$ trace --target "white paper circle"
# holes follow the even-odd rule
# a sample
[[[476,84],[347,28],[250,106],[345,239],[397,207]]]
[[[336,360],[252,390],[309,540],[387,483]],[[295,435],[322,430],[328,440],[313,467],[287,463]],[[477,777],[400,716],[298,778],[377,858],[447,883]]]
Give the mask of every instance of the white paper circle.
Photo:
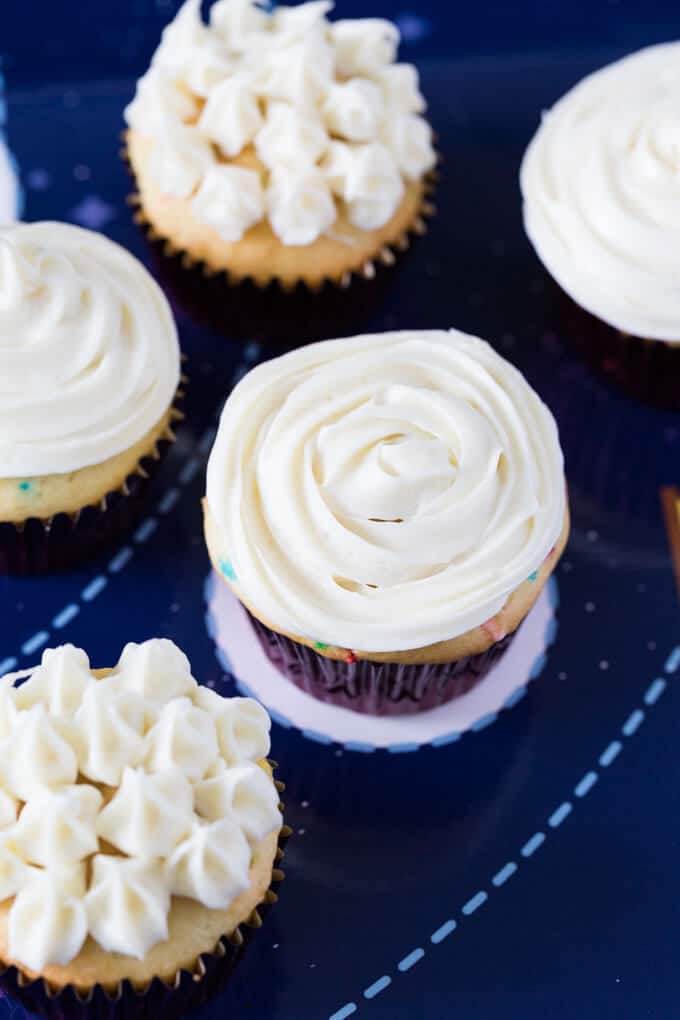
[[[220,663],[234,678],[242,694],[255,698],[263,704],[275,721],[286,728],[295,727],[308,739],[324,744],[339,743],[347,750],[371,752],[380,748],[395,753],[413,751],[424,745],[442,746],[455,741],[467,730],[478,731],[493,723],[503,708],[510,708],[524,697],[528,683],[538,677],[545,666],[547,650],[557,634],[558,589],[556,579],[552,577],[505,654],[482,681],[467,693],[442,706],[425,712],[389,717],[366,715],[319,701],[284,678],[268,659],[259,642],[246,612],[225,583],[212,573],[206,583],[207,623]]]

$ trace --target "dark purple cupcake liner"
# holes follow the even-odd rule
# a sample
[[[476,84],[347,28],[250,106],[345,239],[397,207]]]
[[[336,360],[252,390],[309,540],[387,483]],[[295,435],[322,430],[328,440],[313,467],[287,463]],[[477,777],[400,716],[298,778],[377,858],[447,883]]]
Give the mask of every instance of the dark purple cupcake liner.
[[[49,1020],[165,1020],[172,1020],[210,1000],[221,991],[233,973],[255,931],[262,926],[263,920],[278,898],[273,886],[279,884],[285,876],[279,865],[283,859],[285,846],[292,830],[284,824],[280,833],[270,887],[263,900],[246,921],[241,923],[234,932],[221,938],[212,952],[202,954],[191,971],[181,970],[170,985],[156,978],[147,987],[138,991],[126,980],[111,994],[98,985],[85,996],[71,986],[53,992],[43,979],[29,980],[13,965],[0,972],[0,989],[30,1011]],[[277,788],[281,793],[285,787],[277,781]]]
[[[119,489],[107,493],[98,504],[87,506],[75,513],[59,513],[47,519],[31,518],[22,523],[0,522],[0,574],[36,576],[71,568],[95,557],[131,529],[140,518],[152,483],[163,459],[175,441],[174,432],[170,424],[165,432],[157,441],[152,452],[141,460]],[[172,424],[184,417],[177,405],[185,394],[179,389],[173,405]]]
[[[361,659],[346,662],[325,657],[312,649],[272,630],[251,615],[250,619],[262,647],[269,660],[286,679],[318,700],[365,714],[388,716],[411,714],[435,708],[471,690],[499,660],[512,642],[514,633],[493,644],[487,651],[444,664],[416,664],[382,663]]]
[[[611,327],[583,309],[555,284],[563,311],[566,327],[566,337],[574,348],[597,373],[636,399],[662,409],[680,411],[680,345],[629,335]]]
[[[148,244],[157,274],[171,298],[189,315],[212,331],[225,336],[277,348],[284,348],[357,332],[369,316],[379,311],[393,285],[404,254],[410,249],[413,237],[425,234],[428,220],[436,211],[429,198],[435,188],[438,174],[434,170],[425,179],[424,195],[419,214],[407,230],[394,242],[383,246],[379,253],[356,270],[346,272],[340,280],[327,279],[319,288],[314,289],[301,282],[289,289],[275,279],[263,285],[251,278],[237,278],[224,271],[216,272],[165,237],[161,236],[147,218],[136,190],[127,198],[136,224],[140,227]],[[135,176],[129,159],[125,133],[121,155],[134,183]]]

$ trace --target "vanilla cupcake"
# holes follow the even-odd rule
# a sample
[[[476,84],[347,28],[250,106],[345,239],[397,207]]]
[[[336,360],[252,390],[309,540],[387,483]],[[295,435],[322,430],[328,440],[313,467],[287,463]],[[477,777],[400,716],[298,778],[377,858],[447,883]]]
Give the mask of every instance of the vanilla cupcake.
[[[300,283],[315,290],[327,281],[346,285],[354,274],[375,275],[375,261],[394,262],[394,250],[406,246],[409,230],[421,230],[428,176],[437,162],[415,67],[395,62],[399,38],[397,27],[381,19],[328,21],[332,3],[315,2],[265,11],[253,0],[220,0],[211,7],[209,25],[202,22],[199,0],[187,0],[168,28],[127,112],[127,152],[138,190],[139,219],[184,257],[184,266],[200,263],[211,273],[226,273],[232,283],[249,280],[262,287],[275,280],[288,290]]]
[[[215,568],[250,612],[266,653],[288,679],[320,699],[362,712],[398,714],[431,708],[471,688],[498,659],[537,598],[565,546],[569,528],[562,457],[554,418],[519,372],[481,340],[453,331],[411,331],[322,342],[259,365],[238,384],[226,403],[208,467],[205,525],[208,548]]]
[[[174,439],[172,424],[180,415],[173,404],[180,395],[180,348],[173,316],[161,290],[141,264],[126,251],[103,236],[61,223],[20,224],[0,230],[0,572],[35,573],[68,566],[101,550],[135,520],[161,454]]]
[[[276,872],[282,823],[278,792],[268,764],[270,721],[264,709],[250,699],[224,698],[196,683],[185,655],[168,640],[126,646],[114,670],[92,671],[86,653],[69,645],[45,652],[40,667],[0,679],[0,958],[6,970],[2,981],[14,991],[33,992],[31,1005],[58,1011],[68,995],[91,1003],[107,994],[125,1011],[131,997],[145,995],[151,1016],[192,1005],[209,973],[232,966],[243,943],[240,925],[259,925],[258,907],[276,899],[268,890]]]
[[[521,183],[526,231],[544,266],[570,300],[569,334],[598,368],[645,399],[680,409],[680,153],[677,112],[680,102],[680,42],[646,48],[583,79],[545,115],[521,165]]]

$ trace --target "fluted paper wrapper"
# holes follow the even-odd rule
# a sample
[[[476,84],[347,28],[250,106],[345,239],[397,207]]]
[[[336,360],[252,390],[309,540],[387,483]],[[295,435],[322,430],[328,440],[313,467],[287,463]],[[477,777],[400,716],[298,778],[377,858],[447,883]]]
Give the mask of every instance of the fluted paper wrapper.
[[[320,287],[313,288],[301,280],[290,288],[274,277],[264,284],[251,278],[234,277],[225,270],[216,271],[159,233],[147,218],[137,190],[127,197],[134,219],[147,240],[158,276],[171,297],[193,318],[214,332],[233,338],[283,348],[354,333],[364,326],[367,318],[379,310],[391,289],[401,260],[416,237],[427,233],[427,220],[437,212],[430,198],[436,186],[437,171],[433,170],[425,179],[424,195],[418,213],[411,224],[395,242],[383,246],[360,267],[337,278],[328,277]],[[135,181],[124,134],[121,155]]]
[[[680,343],[670,343],[626,334],[608,325],[583,309],[555,284],[569,342],[597,373],[636,399],[662,409],[680,411]]]
[[[285,678],[316,699],[360,713],[380,716],[413,714],[435,708],[471,690],[500,659],[512,641],[514,634],[509,635],[492,645],[487,651],[444,664],[416,664],[382,663],[359,659],[347,662],[325,657],[312,649],[272,630],[251,615],[251,620],[261,645],[270,661]]]
[[[75,513],[60,513],[44,519],[33,517],[21,523],[0,521],[0,574],[28,576],[42,575],[74,567],[93,558],[112,545],[135,525],[143,513],[147,496],[162,461],[175,441],[175,432],[169,425],[149,454],[141,459],[122,486],[109,492],[95,505],[85,506]],[[172,423],[181,420],[184,416],[178,406],[184,394],[180,388],[173,404]]]
[[[262,902],[251,915],[232,932],[224,935],[211,953],[200,954],[191,970],[180,970],[170,984],[156,978],[145,989],[137,989],[126,980],[112,993],[97,985],[85,995],[70,986],[54,991],[41,979],[30,981],[15,966],[9,966],[0,975],[0,986],[7,994],[33,1013],[51,1020],[172,1020],[205,1003],[219,993],[233,973],[255,931],[262,926],[263,920],[278,898],[273,886],[281,882],[285,876],[280,867],[285,845],[292,830],[284,825],[280,833],[271,885]],[[283,785],[277,782],[277,789],[283,791]]]

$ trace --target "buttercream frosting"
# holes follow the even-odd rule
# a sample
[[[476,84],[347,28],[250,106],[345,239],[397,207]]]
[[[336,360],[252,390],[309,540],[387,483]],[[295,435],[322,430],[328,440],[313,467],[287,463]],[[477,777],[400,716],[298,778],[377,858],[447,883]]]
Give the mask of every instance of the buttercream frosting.
[[[522,161],[521,176],[525,227],[540,259],[559,285],[582,307],[621,332],[680,344],[680,113],[680,41],[647,48],[588,76],[574,87],[546,114]]]
[[[360,230],[374,230],[395,215],[404,194],[404,180],[420,180],[436,163],[431,131],[422,117],[425,105],[414,66],[395,62],[399,40],[398,28],[383,19],[328,20],[333,4],[321,0],[266,12],[253,0],[220,0],[212,6],[208,25],[202,20],[199,0],[186,0],[173,22],[165,30],[148,72],[139,82],[136,95],[125,114],[128,125],[153,140],[149,173],[162,193],[190,200],[194,214],[228,242],[239,241],[250,228],[265,218],[284,245],[307,246],[331,230],[346,202],[350,202],[349,221]],[[385,180],[385,148],[391,157],[390,181],[380,200],[361,198],[350,200],[326,178],[333,170],[324,159],[335,142],[365,145],[361,157],[368,179]],[[259,179],[259,190],[252,179],[221,171],[245,156],[248,171]],[[300,173],[305,173],[305,188],[299,186]],[[251,165],[253,148],[260,165]]]
[[[134,445],[158,424],[171,405],[180,378],[180,358],[177,334],[168,303],[144,267],[121,247],[102,236],[64,223],[33,223],[0,229],[0,479],[65,473],[106,461]]]
[[[168,640],[126,645],[116,667],[104,677],[92,671],[86,653],[69,645],[46,651],[39,667],[0,678],[7,734],[0,743],[0,900],[14,899],[9,911],[9,956],[32,970],[72,961],[89,935],[107,951],[143,957],[153,945],[168,938],[168,918],[173,895],[189,896],[210,909],[225,909],[248,887],[253,848],[282,825],[275,783],[259,764],[269,751],[270,718],[262,707],[247,698],[226,699],[196,683],[185,655]]]
[[[563,461],[553,417],[519,372],[483,341],[457,332],[404,332],[317,343],[260,365],[243,378],[227,400],[208,465],[207,498],[211,552],[245,603],[274,628],[316,642],[369,652],[396,652],[454,638],[498,614],[511,593],[543,562],[562,531],[565,512]]]

